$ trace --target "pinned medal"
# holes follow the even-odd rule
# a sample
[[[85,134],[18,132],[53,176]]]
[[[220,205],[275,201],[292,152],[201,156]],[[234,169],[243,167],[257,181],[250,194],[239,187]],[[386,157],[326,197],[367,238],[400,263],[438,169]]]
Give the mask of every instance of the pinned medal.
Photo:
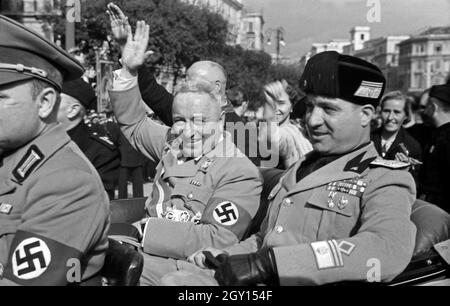
[[[212,161],[211,160],[207,160],[203,162],[201,166],[201,168],[204,172],[205,171],[209,168],[212,163]]]
[[[201,183],[199,181],[195,180],[191,180],[190,183],[192,185],[199,187],[201,186]]]
[[[342,196],[339,201],[338,204],[338,208],[341,210],[346,209],[344,208],[348,205],[349,201],[345,196]]]
[[[181,210],[175,209],[168,209],[165,215],[165,218],[172,221],[179,222],[189,222],[191,219],[189,212]]]
[[[12,208],[13,208],[11,204],[4,203],[0,203],[0,212],[1,214],[5,214],[9,215],[12,210]]]
[[[368,185],[369,184],[365,181],[357,177],[357,178],[347,180],[339,181],[332,182],[328,184],[327,189],[327,190],[331,191],[335,191],[344,193],[359,197],[361,197],[366,189]]]
[[[190,216],[188,212],[186,211],[182,211],[181,213],[180,211],[179,220],[181,222],[189,222],[190,218]]]
[[[200,212],[198,212],[192,217],[191,222],[193,222],[195,224],[199,224],[202,216]]]
[[[329,199],[327,203],[329,208],[332,209],[335,207],[335,203],[334,203],[333,199]]]
[[[334,198],[335,197],[337,193],[334,191],[330,191],[329,195],[328,196],[329,199],[328,199],[327,203],[329,208],[332,209],[335,207]]]

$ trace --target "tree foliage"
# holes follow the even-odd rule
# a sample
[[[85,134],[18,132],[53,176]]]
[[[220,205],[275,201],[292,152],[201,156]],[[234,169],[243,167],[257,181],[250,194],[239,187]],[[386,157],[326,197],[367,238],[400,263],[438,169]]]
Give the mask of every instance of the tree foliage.
[[[220,15],[210,12],[205,8],[201,8],[187,4],[178,0],[132,0],[122,1],[118,0],[117,3],[128,17],[133,28],[138,20],[145,20],[150,26],[150,35],[149,48],[155,52],[150,60],[153,64],[170,66],[177,69],[190,66],[194,62],[220,50],[225,44],[227,32],[227,23]],[[76,43],[81,44],[86,49],[94,49],[100,47],[104,41],[111,41],[109,29],[109,21],[106,12],[106,6],[111,0],[99,0],[95,1],[82,1],[81,10],[82,15],[81,22],[76,24]],[[65,21],[62,16],[54,20],[55,32],[64,38]],[[112,58],[117,57],[118,48],[112,44]]]
[[[295,87],[298,88],[298,86],[302,73],[301,68],[300,70],[300,65],[293,65],[275,64],[270,67],[269,76],[269,81],[273,81],[285,79],[290,85]]]
[[[263,98],[261,90],[266,81],[271,63],[271,56],[264,52],[251,51],[242,49],[240,46],[234,47],[226,46],[221,53],[208,59],[218,62],[225,68],[228,76],[228,87],[233,87],[237,86],[243,89],[246,93],[250,101],[259,101]]]
[[[295,68],[279,65],[271,66],[271,57],[266,52],[245,50],[238,46],[233,47],[226,44],[228,25],[220,14],[212,12],[207,8],[203,8],[185,3],[178,0],[114,0],[128,17],[133,29],[138,20],[145,20],[150,26],[150,33],[149,48],[155,52],[149,59],[150,66],[165,66],[173,68],[176,79],[182,70],[198,60],[213,60],[223,65],[228,75],[228,87],[240,86],[247,94],[251,102],[258,102],[263,100],[262,87],[271,80],[284,78],[292,84],[297,84],[299,77]],[[80,46],[82,52],[88,54],[88,61],[92,66],[95,61],[94,49],[101,48],[106,40],[109,45],[110,59],[117,62],[119,55],[119,48],[111,37],[109,20],[106,11],[106,5],[112,0],[101,0],[91,1],[81,0],[81,22],[76,24],[76,44]],[[65,27],[65,21],[64,16],[57,16],[51,20],[54,25],[55,37],[59,35],[64,43]]]

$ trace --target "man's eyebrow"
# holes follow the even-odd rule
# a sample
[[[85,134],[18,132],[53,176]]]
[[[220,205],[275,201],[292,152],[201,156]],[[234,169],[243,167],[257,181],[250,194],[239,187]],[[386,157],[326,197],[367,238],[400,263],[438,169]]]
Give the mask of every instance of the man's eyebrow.
[[[338,103],[334,103],[330,101],[319,101],[315,103],[317,105],[321,107],[330,107],[338,109],[341,109],[340,105]]]

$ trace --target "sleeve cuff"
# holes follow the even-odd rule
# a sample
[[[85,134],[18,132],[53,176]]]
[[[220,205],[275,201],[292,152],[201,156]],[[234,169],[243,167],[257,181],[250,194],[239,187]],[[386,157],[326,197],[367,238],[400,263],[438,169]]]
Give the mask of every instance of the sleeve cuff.
[[[129,78],[125,78],[123,75],[124,68],[120,68],[122,69],[115,70],[113,73],[113,79],[112,90],[115,91],[123,91],[128,90],[138,85],[138,80],[137,76],[135,77]]]
[[[150,218],[147,222],[144,230],[144,234],[142,242],[142,247],[144,252],[150,254],[158,256],[181,259],[185,259],[187,255],[185,254],[187,237],[186,237],[188,233],[192,233],[192,231],[189,227],[193,226],[193,223],[174,222],[166,219],[156,218]]]

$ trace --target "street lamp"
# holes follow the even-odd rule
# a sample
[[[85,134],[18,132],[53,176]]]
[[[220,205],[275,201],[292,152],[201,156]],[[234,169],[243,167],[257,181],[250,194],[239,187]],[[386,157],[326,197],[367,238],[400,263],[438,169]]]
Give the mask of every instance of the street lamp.
[[[286,46],[286,43],[284,39],[285,33],[285,31],[283,27],[280,27],[276,28],[271,28],[267,30],[265,34],[267,38],[267,44],[269,45],[273,44],[271,40],[273,35],[275,34],[276,52],[276,63],[279,64],[280,62],[280,48]]]

